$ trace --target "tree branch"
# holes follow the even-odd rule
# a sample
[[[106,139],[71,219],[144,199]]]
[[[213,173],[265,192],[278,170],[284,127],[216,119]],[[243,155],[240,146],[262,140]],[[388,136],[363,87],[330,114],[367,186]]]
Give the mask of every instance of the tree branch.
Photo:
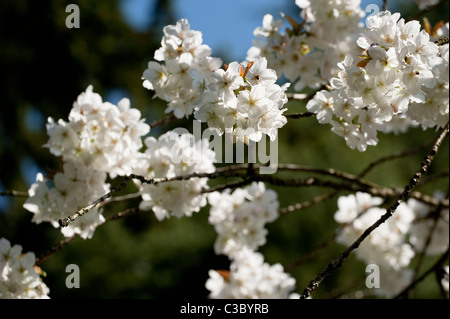
[[[157,120],[155,121],[150,124],[150,128],[152,129],[158,126],[160,126],[171,122],[177,119],[173,114],[163,118],[165,119]]]
[[[49,257],[55,253],[60,250],[73,240],[79,236],[80,235],[76,234],[72,236],[61,240],[59,244],[53,247],[48,251],[44,254],[38,258],[36,260],[35,264],[37,265],[43,262],[44,261]]]
[[[127,184],[129,180],[136,179],[142,183],[155,185],[161,183],[175,181],[188,180],[192,178],[214,178],[226,176],[245,177],[245,174],[241,173],[237,173],[234,169],[229,169],[225,168],[218,168],[215,172],[211,173],[193,173],[185,175],[176,176],[171,178],[146,178],[146,177],[133,174],[126,176],[118,186],[113,188],[107,193],[93,202],[87,206],[78,210],[76,213],[65,218],[59,220],[58,222],[61,227],[67,227],[68,225],[79,217],[87,213],[97,206],[113,196],[117,192],[123,189]]]
[[[298,267],[310,259],[317,253],[323,249],[327,247],[335,241],[337,234],[335,231],[329,238],[313,247],[310,251],[297,260],[293,263],[285,267],[286,272],[290,272],[297,267]]]
[[[0,196],[4,196],[21,197],[29,197],[29,196],[28,192],[24,192],[13,190],[5,190],[7,191],[2,191],[0,192]]]
[[[316,186],[327,187],[335,189],[346,189],[354,192],[359,191],[367,192],[375,196],[388,197],[396,197],[400,191],[394,189],[382,187],[370,181],[364,180],[357,176],[348,173],[333,169],[320,169],[300,165],[288,164],[278,164],[278,170],[310,172],[335,177],[350,183],[338,183],[319,179],[312,177],[304,179],[282,179],[271,176],[258,174],[255,169],[264,166],[252,163],[233,165],[217,168],[215,172],[209,173],[193,173],[185,175],[181,175],[170,178],[148,178],[133,174],[126,176],[118,186],[112,189],[107,193],[87,206],[77,211],[76,213],[58,221],[61,227],[65,227],[78,218],[104,202],[113,196],[113,194],[123,189],[129,180],[136,179],[143,183],[155,185],[161,183],[175,181],[188,180],[192,178],[206,178],[211,179],[221,177],[240,177],[247,180],[241,185],[250,183],[252,181],[260,181],[267,182],[272,185],[293,187],[308,186]],[[448,208],[449,204],[448,199],[440,201],[431,197],[415,192],[413,196],[426,203],[434,206],[441,205]],[[238,172],[242,170],[246,170],[243,172]]]
[[[72,236],[61,240],[59,244],[53,247],[48,251],[44,254],[38,258],[36,260],[35,264],[37,265],[41,263],[51,256],[52,255],[63,248],[73,240],[76,238],[80,237],[79,234],[76,234]],[[137,213],[140,212],[139,208],[131,208],[126,210],[125,210],[116,214],[105,219],[105,222],[100,225],[99,226],[103,225],[111,221],[126,217]]]
[[[305,112],[303,113],[298,113],[288,114],[284,114],[284,115],[286,118],[297,119],[311,117],[316,115],[315,113],[309,112]]]
[[[279,214],[283,214],[306,208],[312,207],[314,205],[329,199],[335,196],[339,191],[340,190],[334,190],[327,193],[319,195],[308,201],[305,201],[301,203],[297,203],[293,205],[290,205],[286,207],[280,208],[278,211]]]
[[[448,259],[449,255],[449,249],[447,249],[447,250],[435,264],[433,265],[425,272],[419,277],[412,282],[401,292],[396,296],[395,295],[394,299],[399,299],[405,296],[410,289],[425,278],[431,273],[441,268]]]
[[[406,186],[395,202],[389,207],[384,215],[367,229],[364,232],[361,236],[340,255],[335,259],[331,261],[319,275],[314,278],[304,290],[300,298],[305,299],[309,297],[311,293],[317,289],[325,278],[333,273],[344,264],[343,263],[353,250],[357,249],[362,242],[366,238],[377,228],[392,216],[399,205],[408,198],[412,190],[418,183],[423,175],[428,169],[431,163],[438,151],[440,146],[447,135],[449,130],[449,124],[447,124],[436,140],[432,148],[423,160],[419,169]]]
[[[382,157],[369,164],[369,165],[357,176],[362,177],[368,174],[368,172],[378,165],[390,160],[396,159],[414,154],[415,154],[426,148],[430,147],[432,144],[432,142],[427,142],[427,143],[402,151],[396,152],[392,154]]]

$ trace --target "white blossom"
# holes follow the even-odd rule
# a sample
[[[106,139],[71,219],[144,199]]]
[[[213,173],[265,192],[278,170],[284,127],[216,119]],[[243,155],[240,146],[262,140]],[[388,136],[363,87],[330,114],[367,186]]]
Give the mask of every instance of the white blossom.
[[[26,253],[22,253],[22,246],[18,245],[11,246],[10,241],[4,238],[0,238],[0,299],[49,299],[48,295],[50,290],[42,280],[39,273],[35,270],[40,269],[35,264],[36,259],[34,253],[30,252]]]
[[[30,188],[28,192],[29,197],[22,207],[33,213],[32,223],[50,222],[55,228],[59,226],[59,220],[73,214],[82,208],[86,207],[109,191],[109,184],[105,183],[106,177],[106,173],[98,171],[79,163],[73,162],[66,162],[63,167],[63,171],[56,173],[52,179],[46,178],[40,173],[37,174],[36,181]],[[72,222],[69,226],[60,229],[66,238],[77,234],[86,239],[92,237],[95,229],[98,225],[102,224],[105,220],[101,213],[101,208],[94,208],[86,214]]]
[[[211,173],[215,171],[215,152],[209,149],[209,144],[206,139],[200,140],[196,140],[192,134],[186,133],[179,135],[177,133],[169,131],[158,138],[149,137],[144,140],[147,147],[145,153],[141,156],[140,165],[136,172],[143,176],[151,178],[168,178],[185,175],[192,173]],[[144,184],[140,184],[140,191],[142,198],[140,205],[140,209],[147,210],[152,209],[159,221],[172,215],[179,218],[185,216],[191,216],[193,212],[199,212],[200,208],[207,205],[206,194],[202,194],[202,190],[208,189],[207,178],[191,178],[187,180],[165,182],[154,185]]]
[[[264,227],[266,223],[272,222],[278,218],[278,209],[279,205],[276,192],[265,188],[264,183],[260,182],[255,182],[245,188],[238,188],[231,193],[228,189],[221,193],[215,192],[209,194],[208,201],[211,205],[209,221],[214,227],[218,235],[214,247],[216,254],[224,254],[232,258],[238,254],[241,250],[246,249],[256,250],[266,242],[267,231]]]
[[[376,264],[380,267],[397,271],[407,267],[414,256],[415,252],[407,240],[407,235],[414,217],[413,213],[406,204],[401,203],[392,217],[378,227],[364,240],[355,252],[357,257],[368,264]],[[346,245],[350,245],[382,216],[386,213],[386,210],[379,207],[383,199],[359,192],[355,195],[341,196],[338,200],[338,206],[339,210],[335,213],[335,220],[343,225],[337,236],[337,242]]]
[[[103,102],[101,96],[93,91],[93,87],[89,86],[86,91],[79,95],[70,112],[68,123],[61,119],[55,122],[52,118],[48,118],[47,131],[49,139],[45,146],[49,148],[50,152],[56,156],[61,156],[64,161],[76,162],[102,172],[107,172],[113,178],[119,175],[123,176],[130,174],[136,165],[136,155],[142,146],[142,137],[148,133],[150,129],[149,125],[144,123],[139,110],[130,107],[130,101],[124,97],[116,106],[108,102]]]
[[[264,257],[259,253],[248,250],[244,250],[232,261],[229,271],[220,271],[210,270],[208,279],[206,283],[206,287],[210,292],[210,298],[215,299],[285,299],[298,297],[298,294],[292,293],[295,288],[295,279],[285,272],[283,268],[280,264],[270,265],[264,262]]]
[[[425,30],[420,30],[420,25],[418,21],[405,22],[398,13],[383,11],[368,17],[366,29],[356,41],[362,52],[350,54],[337,65],[340,70],[330,81],[333,90],[329,93],[324,90],[317,92],[314,98],[308,102],[307,109],[317,114],[318,122],[331,124],[333,132],[343,137],[350,148],[365,151],[369,145],[378,144],[377,132],[403,132],[410,126],[421,125],[423,129],[444,127],[448,120],[448,71],[448,44],[440,47],[435,44]],[[346,102],[346,114],[339,114],[334,104],[337,97]],[[326,95],[334,98],[324,99]],[[331,107],[324,108],[327,104]]]

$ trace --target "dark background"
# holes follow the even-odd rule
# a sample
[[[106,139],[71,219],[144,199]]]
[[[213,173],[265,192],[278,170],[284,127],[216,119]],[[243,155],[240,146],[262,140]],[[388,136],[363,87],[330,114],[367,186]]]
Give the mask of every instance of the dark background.
[[[122,19],[117,1],[14,0],[0,2],[0,68],[3,79],[0,89],[0,189],[26,191],[31,185],[26,176],[39,171],[45,173],[58,168],[61,163],[42,146],[47,140],[45,125],[47,117],[66,120],[75,98],[91,83],[104,100],[121,93],[130,97],[132,106],[138,108],[149,123],[164,116],[165,103],[152,97],[152,93],[142,87],[141,75],[160,43],[163,26],[176,23],[171,0],[155,1],[154,13],[158,16],[145,32],[138,32],[130,28]],[[204,286],[210,269],[226,269],[230,265],[226,257],[214,255],[213,246],[216,235],[212,226],[207,223],[208,206],[190,218],[172,218],[159,223],[151,213],[142,213],[100,226],[90,240],[76,239],[40,265],[47,275],[44,280],[49,288],[51,298],[206,298],[208,293]],[[357,175],[373,160],[400,150],[404,150],[433,140],[437,134],[433,130],[411,129],[403,135],[380,135],[379,145],[362,153],[348,149],[343,139],[332,133],[328,125],[319,125],[314,118],[289,121],[279,132],[279,162],[309,165],[320,168],[335,168]],[[333,218],[337,203],[335,198],[311,208],[287,214],[267,226],[269,232],[266,245],[260,248],[268,264],[281,263],[287,267],[333,235],[337,225]],[[47,224],[31,224],[32,214],[23,208],[24,198],[0,197],[0,236],[23,246],[24,252],[33,251],[39,257],[63,239],[61,232]],[[382,185],[404,187],[417,170],[426,150],[415,155],[383,164],[369,174],[368,178]],[[324,281],[313,297],[326,298],[339,295],[335,288],[345,288],[355,283],[358,290],[364,286],[365,266],[352,255],[344,264],[343,268]],[[333,243],[305,263],[290,272],[295,279],[300,293],[331,259],[335,258],[345,247]],[[272,188],[278,192],[281,207],[307,200],[328,190],[315,188]],[[440,296],[435,279],[431,276],[417,287],[414,298],[436,298]],[[67,29],[65,8],[70,3],[77,3],[81,13],[81,29]],[[67,289],[65,267],[69,264],[78,264],[81,272],[81,289]],[[430,173],[448,169],[448,138],[431,167]],[[405,17],[417,15],[417,9],[413,1],[390,1],[390,9],[400,5]],[[137,199],[105,207],[105,217],[138,205]],[[433,24],[441,19],[448,22],[448,2],[439,10],[434,10],[428,16]],[[420,190],[430,195],[436,188],[448,192],[448,180],[440,179]],[[172,128],[191,125],[188,121],[179,120],[153,130],[149,133],[156,136]],[[300,102],[288,102],[289,113],[304,112],[306,107]],[[222,51],[219,56],[227,63],[227,55]],[[428,258],[425,265],[433,264],[435,258]],[[285,12],[296,17],[299,12]],[[131,186],[121,194],[134,190]]]

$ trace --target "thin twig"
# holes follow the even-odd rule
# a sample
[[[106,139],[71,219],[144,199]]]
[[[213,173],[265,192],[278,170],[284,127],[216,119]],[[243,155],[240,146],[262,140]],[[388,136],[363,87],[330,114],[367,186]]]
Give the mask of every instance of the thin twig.
[[[310,251],[295,262],[287,267],[290,271],[299,266],[308,260],[316,254],[316,253],[325,248],[335,241],[339,234],[347,227],[353,224],[355,220],[359,219],[359,218],[371,208],[375,206],[370,206],[372,207],[368,207],[363,211],[361,212],[351,221],[340,225],[333,234],[333,235],[323,242],[319,244]],[[339,191],[335,191],[336,194]]]
[[[53,247],[48,251],[44,254],[38,258],[36,260],[35,264],[37,265],[41,263],[51,256],[52,255],[63,248],[73,240],[76,238],[80,237],[79,233],[72,236],[61,240],[59,244]],[[104,223],[103,223],[97,227],[99,227],[111,221],[126,217],[139,212],[139,208],[131,208],[124,211],[122,211],[116,214],[105,219]]]
[[[29,197],[29,196],[28,192],[24,192],[13,190],[5,190],[7,191],[2,191],[0,192],[0,196],[4,196],[21,197]]]
[[[388,8],[388,0],[383,0],[383,11],[386,11]]]
[[[305,201],[301,203],[298,203],[281,208],[278,211],[279,214],[283,214],[311,207],[314,205],[324,201],[331,198],[336,195],[339,191],[340,190],[334,190],[327,193],[319,195],[308,201]]]
[[[300,113],[284,114],[284,115],[286,118],[297,119],[311,117],[316,115],[315,113],[309,112],[303,112],[305,113]]]
[[[433,218],[433,222],[428,232],[422,251],[421,251],[418,259],[417,264],[414,270],[414,280],[418,278],[417,277],[419,273],[425,259],[428,248],[429,247],[440,217],[440,213],[442,209],[442,207],[438,206],[428,216],[431,218]],[[407,290],[405,290],[404,295],[409,296],[412,291],[413,286],[409,286],[411,287]],[[448,195],[447,193],[447,197],[448,199]]]
[[[107,193],[93,202],[87,206],[78,210],[76,213],[65,218],[59,220],[58,222],[61,227],[67,227],[68,225],[79,217],[87,213],[105,201],[110,198],[117,192],[123,189],[127,184],[127,182],[133,179],[137,179],[142,183],[155,185],[161,183],[175,181],[188,180],[192,178],[214,178],[226,176],[243,177],[245,176],[245,174],[232,171],[233,170],[222,169],[218,169],[212,173],[193,173],[185,175],[176,176],[171,178],[166,177],[164,178],[147,178],[143,176],[132,174],[123,178],[121,182],[118,186],[113,188]]]
[[[165,119],[157,120],[151,123],[150,126],[151,129],[156,127],[159,126],[169,123],[177,119],[175,116],[176,115],[169,115],[164,118]]]
[[[248,185],[249,184],[252,182],[252,179],[246,179],[239,181],[231,182],[213,187],[208,189],[204,189],[201,193],[209,193],[217,191],[221,191],[227,189],[236,188]]]
[[[374,196],[378,196],[384,198],[398,197],[403,192],[399,189],[395,189],[383,187],[377,185],[373,187],[362,185],[355,181],[355,183],[337,182],[310,177],[305,179],[283,179],[272,176],[256,174],[253,178],[256,181],[262,181],[275,186],[284,187],[308,187],[313,186],[324,187],[333,189],[346,190],[353,192],[365,192]],[[413,192],[407,195],[429,205],[434,206],[442,205],[444,207],[449,207],[449,199],[444,199],[440,200],[430,196],[417,192]]]
[[[431,273],[442,267],[447,260],[448,260],[449,254],[449,249],[447,249],[447,251],[441,256],[437,262],[433,265],[419,277],[412,282],[402,291],[396,296],[395,295],[394,299],[399,299],[405,296],[405,295],[409,290],[420,282],[424,279]]]
[[[215,172],[209,173],[194,173],[167,178],[147,178],[143,176],[133,174],[126,176],[118,186],[112,189],[107,193],[87,206],[77,211],[76,213],[58,221],[61,227],[66,227],[73,221],[79,217],[87,213],[113,196],[117,192],[123,189],[129,180],[136,179],[143,183],[155,185],[161,183],[175,181],[188,180],[192,178],[207,178],[211,179],[221,177],[238,177],[245,178],[249,181],[263,181],[273,185],[293,187],[310,186],[314,186],[327,187],[335,189],[344,189],[352,191],[360,191],[367,192],[375,196],[388,197],[396,197],[400,191],[393,189],[380,186],[374,183],[360,178],[354,175],[334,169],[319,169],[300,165],[286,164],[278,164],[278,170],[299,171],[314,173],[335,177],[351,183],[340,183],[318,179],[311,177],[304,179],[282,179],[267,175],[257,174],[256,168],[264,166],[257,164],[239,164],[218,168]],[[426,196],[415,192],[414,197],[426,203],[434,206],[438,205],[449,206],[449,201],[445,200],[439,201],[429,196]],[[241,170],[246,170],[243,172],[238,172]]]
[[[442,38],[441,38],[435,41],[434,43],[440,46],[443,45],[448,44],[449,42],[449,37],[444,37]]]
[[[103,224],[107,223],[108,222],[122,218],[133,215],[140,212],[140,209],[137,207],[133,207],[135,208],[130,208],[120,212],[105,219],[105,221]]]
[[[109,199],[104,201],[103,203],[99,204],[99,206],[104,206],[109,204],[123,201],[137,198],[141,196],[142,195],[138,192],[134,193],[128,194],[122,196],[118,196],[110,198]]]
[[[78,217],[83,215],[90,211],[98,205],[104,202],[111,197],[115,193],[121,190],[126,186],[128,181],[131,179],[133,175],[129,175],[131,176],[126,176],[118,186],[113,188],[107,193],[90,204],[86,207],[79,210],[74,214],[63,219],[60,219],[58,222],[61,227],[65,227],[67,226]]]
[[[313,291],[317,289],[325,278],[333,273],[344,264],[343,263],[353,250],[357,249],[362,242],[377,228],[392,216],[401,202],[405,201],[409,196],[411,192],[419,182],[421,178],[428,169],[431,163],[438,151],[440,146],[447,135],[449,130],[449,124],[447,124],[436,140],[432,148],[421,163],[420,168],[405,187],[402,193],[398,197],[396,201],[390,206],[382,217],[365,230],[363,234],[341,254],[335,259],[330,262],[322,271],[319,275],[314,278],[304,290],[300,298],[305,299],[309,297]]]
[[[431,242],[432,237],[437,225],[438,219],[439,218],[435,218],[429,232],[428,232],[426,240],[423,248],[421,252],[420,253],[418,261],[416,266],[414,270],[414,279],[416,279],[418,274],[419,273],[424,261],[426,256],[426,252]],[[413,287],[412,285],[409,290],[404,293],[408,296],[410,292]]]
[[[362,177],[368,174],[368,172],[378,165],[390,160],[397,159],[411,155],[417,153],[426,148],[430,147],[432,144],[432,142],[427,142],[427,143],[402,151],[396,152],[392,154],[382,157],[374,161],[367,166],[367,167],[357,176]]]
[[[449,1],[447,0],[442,0],[437,3],[437,4],[429,6],[422,10],[416,15],[409,19],[407,20],[419,20],[430,12],[439,7],[445,3]]]
[[[285,267],[286,271],[289,272],[303,264],[310,259],[320,251],[325,248],[327,247],[335,241],[337,234],[337,232],[335,232],[327,239],[314,247],[307,253],[293,263]]]
[[[430,175],[423,178],[420,184],[420,186],[422,186],[429,183],[434,181],[435,180],[439,178],[444,178],[444,177],[448,178],[449,176],[449,171],[447,170],[445,171],[439,172],[434,174],[430,174]]]
[[[78,237],[80,237],[79,234],[76,234],[72,236],[61,240],[59,244],[53,247],[48,251],[44,254],[38,258],[36,260],[35,264],[37,265],[41,263],[49,257],[55,253],[60,250],[73,240]]]

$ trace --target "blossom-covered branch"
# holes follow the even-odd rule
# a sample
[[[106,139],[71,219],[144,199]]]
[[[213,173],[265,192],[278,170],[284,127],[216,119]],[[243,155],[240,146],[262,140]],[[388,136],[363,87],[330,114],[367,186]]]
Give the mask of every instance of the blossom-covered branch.
[[[300,298],[308,298],[313,291],[317,289],[322,281],[336,270],[341,267],[343,262],[350,254],[353,250],[357,249],[364,240],[377,228],[392,216],[399,205],[408,198],[411,192],[419,182],[423,175],[428,169],[431,163],[438,151],[440,146],[444,139],[448,135],[449,129],[449,124],[447,123],[431,149],[421,164],[420,168],[411,179],[397,199],[387,210],[385,214],[373,224],[363,232],[363,234],[356,240],[340,255],[336,259],[332,260],[320,274],[310,282],[308,286],[304,290]]]

